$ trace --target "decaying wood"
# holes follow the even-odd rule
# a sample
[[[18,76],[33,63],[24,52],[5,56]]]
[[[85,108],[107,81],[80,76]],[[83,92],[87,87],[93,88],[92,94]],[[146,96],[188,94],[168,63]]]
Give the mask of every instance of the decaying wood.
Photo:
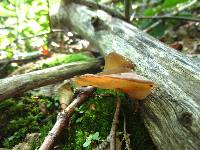
[[[32,89],[51,84],[70,78],[74,76],[75,75],[87,73],[88,71],[91,72],[97,69],[101,66],[100,60],[96,59],[95,61],[95,59],[88,62],[85,61],[72,63],[58,66],[50,68],[23,74],[10,77],[3,79],[0,80],[0,101],[5,100],[5,99]]]
[[[102,11],[98,11],[89,9],[87,7],[72,3],[64,4],[62,0],[59,12],[54,18],[61,19],[63,24],[64,23],[72,28],[81,35],[88,40],[105,55],[113,51],[118,53],[131,60],[136,66],[136,72],[141,75],[145,76],[156,83],[156,87],[152,93],[145,99],[143,111],[145,125],[149,131],[153,141],[158,149],[199,149],[200,145],[200,75],[200,65],[184,55],[169,47],[135,27],[119,19],[114,18]]]
[[[75,109],[85,102],[86,100],[91,94],[95,89],[95,88],[90,86],[85,88],[85,92],[79,94],[67,108],[62,112],[58,114],[56,123],[55,124],[51,130],[48,135],[45,139],[43,143],[39,149],[40,150],[49,150],[53,149],[53,146],[55,142],[62,132],[67,126],[69,122],[69,119],[75,111]]]

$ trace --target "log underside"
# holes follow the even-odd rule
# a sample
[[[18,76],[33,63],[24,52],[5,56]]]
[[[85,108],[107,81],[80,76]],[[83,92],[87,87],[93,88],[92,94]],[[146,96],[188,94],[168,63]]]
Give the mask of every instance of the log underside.
[[[62,20],[63,25],[69,26],[93,44],[93,46],[99,49],[103,55],[107,54],[114,51],[130,59],[136,66],[136,72],[141,75],[145,76],[156,83],[156,87],[149,96],[145,99],[143,112],[145,124],[151,136],[153,141],[157,148],[166,150],[169,149],[194,149],[198,150],[200,146],[200,69],[200,65],[184,55],[167,46],[164,44],[133,26],[119,19],[114,18],[102,11],[98,10],[93,10],[83,6],[73,3],[69,4],[65,4],[62,2],[58,15],[53,16],[53,20]]]

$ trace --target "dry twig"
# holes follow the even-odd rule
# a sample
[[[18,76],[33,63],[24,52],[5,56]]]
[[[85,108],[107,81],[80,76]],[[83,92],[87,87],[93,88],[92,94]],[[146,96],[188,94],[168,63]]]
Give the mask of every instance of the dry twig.
[[[101,4],[100,4],[96,2],[85,0],[75,0],[72,2],[79,4],[84,5],[90,8],[94,9],[98,9],[102,10],[106,12],[114,17],[120,18],[121,19],[125,21],[127,21],[123,14],[120,13],[113,9],[108,6]]]
[[[121,105],[121,102],[119,98],[118,97],[116,109],[113,120],[112,125],[111,131],[110,134],[110,150],[116,150],[116,134],[117,126],[119,122],[119,117]]]
[[[68,125],[69,121],[69,119],[75,111],[75,109],[85,102],[86,100],[91,94],[95,89],[95,88],[90,86],[85,88],[87,90],[84,92],[79,94],[69,106],[62,112],[58,114],[57,119],[57,120],[54,126],[51,130],[48,135],[45,139],[39,150],[48,150],[52,149],[55,142],[60,135],[64,129]]]
[[[113,120],[111,129],[110,133],[107,137],[106,140],[105,140],[96,148],[94,149],[97,150],[105,150],[109,145],[110,142],[110,150],[115,150],[116,148],[116,134],[117,126],[119,122],[119,117],[121,106],[121,101],[118,99],[120,98],[118,98],[115,112]]]
[[[131,21],[135,19],[171,19],[178,20],[189,21],[196,22],[200,22],[200,19],[198,18],[190,17],[178,16],[174,16],[165,15],[161,16],[134,16]]]
[[[187,4],[183,4],[182,6],[177,7],[177,9],[169,14],[167,15],[170,16],[174,16],[178,14],[180,12],[190,7],[196,3],[198,1],[196,0],[191,0],[193,1],[189,1]],[[158,25],[164,21],[162,20],[160,20],[154,23],[150,26],[143,31],[145,32],[149,32],[150,31]]]
[[[127,129],[126,116],[124,112],[123,111],[124,121],[124,138],[126,145],[126,149],[128,150],[132,150],[130,140],[129,134],[127,133]]]
[[[124,0],[125,11],[125,15],[126,21],[128,21],[129,23],[130,19],[130,14],[131,4],[131,0]]]

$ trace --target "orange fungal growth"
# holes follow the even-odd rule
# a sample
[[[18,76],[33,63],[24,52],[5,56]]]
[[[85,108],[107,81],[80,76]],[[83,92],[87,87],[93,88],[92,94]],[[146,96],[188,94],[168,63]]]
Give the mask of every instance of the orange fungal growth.
[[[154,84],[153,82],[133,72],[132,71],[133,67],[132,63],[128,60],[127,60],[122,56],[118,54],[114,53],[110,53],[105,59],[105,66],[104,71],[96,75],[92,74],[87,74],[77,77],[74,79],[75,83],[81,86],[93,86],[98,88],[107,89],[112,89],[117,90],[123,92],[127,94],[132,98],[140,100],[144,99],[150,93],[152,88],[153,88]]]

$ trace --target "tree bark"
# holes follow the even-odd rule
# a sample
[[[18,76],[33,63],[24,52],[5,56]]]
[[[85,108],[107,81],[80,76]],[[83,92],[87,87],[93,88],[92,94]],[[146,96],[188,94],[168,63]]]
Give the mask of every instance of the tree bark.
[[[60,9],[58,14],[54,16],[55,20],[62,20],[62,23],[71,27],[78,33],[88,40],[105,55],[113,51],[114,51],[130,59],[136,66],[136,72],[152,80],[156,83],[156,87],[149,96],[145,99],[143,111],[145,124],[151,136],[154,143],[158,149],[170,150],[173,149],[194,149],[198,150],[200,146],[200,69],[200,65],[184,55],[169,47],[135,27],[121,20],[111,16],[102,11],[89,9],[87,7],[72,3],[67,3],[62,0]]]
[[[92,60],[89,62],[77,62],[58,66],[50,68],[23,74],[10,77],[3,79],[0,80],[0,101],[4,100],[11,97],[32,89],[51,84],[73,77],[75,75],[82,74],[90,72],[92,72],[100,67],[101,65],[100,61],[98,59],[96,60]]]

